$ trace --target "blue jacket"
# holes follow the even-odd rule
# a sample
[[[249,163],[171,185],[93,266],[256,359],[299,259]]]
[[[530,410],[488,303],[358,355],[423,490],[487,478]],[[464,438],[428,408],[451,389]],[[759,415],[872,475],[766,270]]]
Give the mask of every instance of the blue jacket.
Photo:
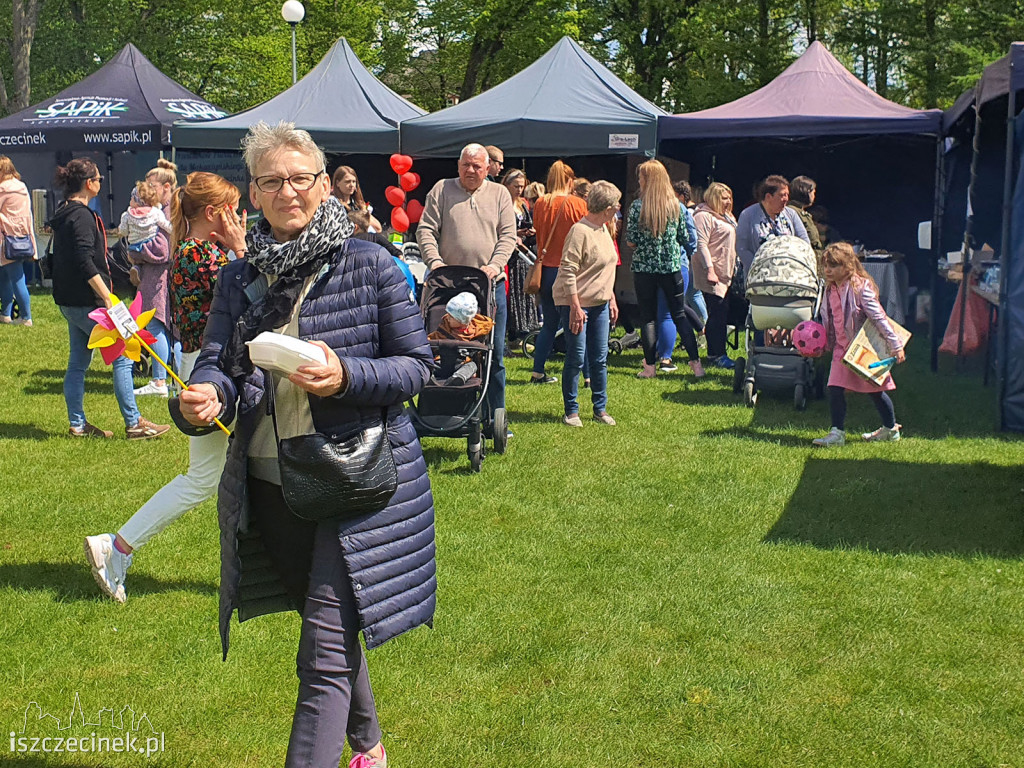
[[[429,379],[433,359],[417,306],[409,300],[408,286],[389,253],[375,244],[347,239],[340,262],[317,279],[299,308],[299,332],[302,339],[320,339],[334,350],[345,368],[347,385],[343,392],[328,398],[308,397],[316,431],[343,434],[380,418],[381,408],[388,407],[388,434],[398,470],[398,490],[383,511],[338,523],[339,535],[366,645],[369,649],[422,624],[431,624],[435,607],[436,577],[433,501],[426,466],[415,430],[401,405],[416,395]],[[249,305],[244,289],[260,275],[248,261],[238,261],[221,268],[201,352],[189,383],[211,382],[219,391],[226,406],[221,420],[227,424],[238,415],[219,489],[218,512],[221,540],[220,630],[225,658],[228,650],[231,615],[237,608],[240,620],[294,608],[276,574],[270,569],[260,537],[248,535],[247,455],[249,442],[265,408],[264,376],[260,368],[244,378],[230,379],[218,366],[221,350],[231,336],[236,321]]]
[[[751,263],[759,247],[771,236],[770,225],[763,209],[760,204],[755,203],[749,206],[742,211],[737,223],[736,249],[737,257],[743,264],[745,271],[749,271]],[[807,231],[796,212],[791,208],[787,206],[782,213],[791,228],[791,234],[804,240],[810,242]]]

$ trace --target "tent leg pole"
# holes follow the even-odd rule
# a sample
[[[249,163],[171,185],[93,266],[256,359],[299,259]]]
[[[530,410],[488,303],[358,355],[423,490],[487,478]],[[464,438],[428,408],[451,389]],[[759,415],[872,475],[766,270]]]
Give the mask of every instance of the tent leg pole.
[[[1014,74],[1011,57],[1010,86],[1008,97],[1002,216],[1002,229],[1001,233],[998,337],[996,366],[997,370],[996,379],[998,413],[997,424],[1000,431],[1006,430],[1003,405],[1008,348],[1008,331],[1007,292],[1012,206],[1015,138],[1016,93],[1012,86]]]
[[[931,292],[932,306],[929,319],[930,361],[931,372],[935,373],[938,369],[938,322],[937,317],[939,280],[938,275],[938,260],[942,251],[941,236],[944,216],[946,173],[945,175],[944,140],[940,133],[936,140],[935,191],[932,226],[932,253]]]
[[[114,186],[112,152],[106,152],[107,162],[107,173],[108,195],[108,201],[109,221],[112,228],[115,222],[114,213],[114,196],[113,192]]]
[[[969,214],[966,219],[962,248],[963,268],[960,290],[960,305],[958,334],[956,352],[956,367],[958,372],[962,370],[963,364],[963,347],[964,325],[968,295],[968,287],[971,265],[971,242],[973,238],[974,217],[973,213],[974,195],[977,179],[977,168],[981,141],[980,136],[982,124],[980,98],[980,84],[976,86],[975,101],[975,124],[972,145],[972,155],[968,188],[968,200]]]

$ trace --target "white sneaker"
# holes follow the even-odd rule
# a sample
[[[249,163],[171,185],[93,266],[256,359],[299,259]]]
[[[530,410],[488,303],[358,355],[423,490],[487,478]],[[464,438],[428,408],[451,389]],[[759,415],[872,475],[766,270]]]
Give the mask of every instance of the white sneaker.
[[[837,428],[833,427],[826,436],[812,440],[813,445],[821,447],[841,446],[845,445],[845,432]]]
[[[124,603],[126,599],[124,584],[125,575],[132,562],[132,555],[126,555],[117,550],[114,545],[115,535],[111,533],[85,537],[84,544],[85,554],[92,568],[93,576],[103,592],[119,603]]]
[[[142,387],[134,389],[134,394],[138,396],[145,395],[154,395],[166,398],[168,395],[169,390],[166,384],[161,386],[157,385],[151,380],[149,383]]]
[[[881,442],[895,442],[901,440],[900,428],[901,424],[895,424],[893,428],[889,428],[884,426],[870,433],[863,433],[862,438],[866,441],[872,442],[876,441]]]

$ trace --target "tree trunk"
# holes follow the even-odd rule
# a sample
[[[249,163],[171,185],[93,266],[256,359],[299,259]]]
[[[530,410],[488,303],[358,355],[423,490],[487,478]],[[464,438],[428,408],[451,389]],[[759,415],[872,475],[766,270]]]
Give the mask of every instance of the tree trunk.
[[[937,12],[935,2],[928,2],[925,6],[925,33],[924,37],[925,51],[925,108],[934,108],[938,106],[938,63],[935,51],[938,44],[936,37]]]
[[[2,70],[0,70],[0,114],[8,115],[8,97],[6,81],[5,81]]]
[[[807,38],[807,44],[810,45],[817,40],[817,29],[818,23],[817,10],[817,0],[806,0],[807,20],[806,34]]]
[[[770,52],[769,35],[770,27],[770,12],[768,0],[758,0],[757,43],[758,47],[757,60],[758,86],[765,86],[771,79],[769,72],[768,59]]]
[[[13,0],[12,28],[13,33],[10,47],[13,65],[13,74],[14,96],[10,106],[12,112],[17,112],[31,105],[31,80],[30,65],[31,49],[38,20],[39,13],[43,0]]]

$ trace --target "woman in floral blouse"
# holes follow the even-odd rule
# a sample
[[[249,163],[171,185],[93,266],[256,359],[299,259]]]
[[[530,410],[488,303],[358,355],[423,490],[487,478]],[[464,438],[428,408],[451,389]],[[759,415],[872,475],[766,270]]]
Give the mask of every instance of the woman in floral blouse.
[[[171,260],[170,283],[173,322],[178,327],[183,349],[181,378],[187,381],[198,357],[219,269],[230,260],[244,256],[246,217],[236,213],[240,195],[236,187],[215,173],[197,172],[189,175],[186,184],[174,192],[171,205],[174,241],[180,243]],[[134,551],[188,511],[214,495],[225,463],[228,438],[221,430],[215,430],[208,435],[189,438],[189,472],[175,477],[138,510],[117,532],[86,536],[85,552],[96,580],[103,592],[119,603],[126,601],[124,579]]]
[[[657,373],[657,298],[660,291],[664,296],[674,323],[688,355],[688,363],[697,379],[704,376],[694,329],[685,312],[685,287],[681,273],[681,247],[687,243],[688,232],[682,204],[675,195],[667,170],[661,162],[651,159],[638,167],[639,197],[630,205],[626,234],[627,243],[634,248],[632,266],[636,296],[640,314],[641,338],[644,354],[643,368],[638,378],[653,378]]]

